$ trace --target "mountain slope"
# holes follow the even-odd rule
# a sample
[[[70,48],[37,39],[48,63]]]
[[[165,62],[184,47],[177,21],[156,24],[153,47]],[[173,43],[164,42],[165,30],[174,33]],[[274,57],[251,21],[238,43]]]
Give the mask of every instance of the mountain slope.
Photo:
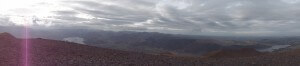
[[[211,66],[299,66],[300,64],[300,49],[296,49],[298,50],[295,50],[284,52],[269,53],[267,54],[254,56],[244,57],[240,57],[224,58],[217,58],[203,59],[199,59],[199,61],[201,61],[205,63],[204,65]]]
[[[171,54],[163,55],[153,55],[141,53],[124,51],[118,50],[108,49],[90,46],[83,45],[69,42],[53,40],[37,38],[38,39],[29,39],[30,43],[29,64],[32,64],[29,66],[296,66],[300,65],[300,49],[293,50],[282,52],[276,52],[260,54],[253,49],[231,50],[226,50],[218,52],[207,58],[187,57],[183,57],[171,56],[167,56]],[[22,66],[22,60],[23,62],[22,55],[22,39],[16,39],[18,38],[10,39],[14,37],[11,35],[9,39],[9,34],[0,34],[0,36],[7,36],[0,39],[0,66]]]
[[[205,58],[227,58],[238,57],[242,57],[257,56],[262,54],[264,53],[259,52],[254,49],[250,48],[242,48],[240,49],[224,49],[216,51],[211,52],[204,55]]]
[[[156,55],[150,55],[141,53],[131,52],[116,50],[101,48],[83,45],[68,42],[52,40],[44,39],[30,39],[29,60],[29,64],[31,64],[31,66],[121,66],[119,65],[126,66],[181,66],[186,65],[190,66],[195,63],[190,62],[181,58],[171,57]],[[11,41],[6,41],[8,40],[1,39],[0,42],[0,54],[1,52],[0,59],[0,66],[20,66],[22,62],[22,55],[21,44],[22,40],[20,39],[15,39]]]

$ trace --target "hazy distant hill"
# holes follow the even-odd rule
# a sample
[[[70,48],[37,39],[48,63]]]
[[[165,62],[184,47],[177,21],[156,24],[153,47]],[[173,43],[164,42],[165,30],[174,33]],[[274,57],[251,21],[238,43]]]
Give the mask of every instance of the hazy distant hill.
[[[300,44],[300,39],[296,37],[245,37],[237,37],[231,36],[233,37],[226,36],[228,37],[222,36],[204,36],[188,35],[168,34],[153,32],[143,32],[121,31],[105,31],[97,30],[75,29],[57,29],[49,30],[31,30],[31,37],[42,38],[59,40],[72,39],[72,38],[75,40],[69,40],[72,41],[82,43],[92,46],[108,48],[125,50],[128,51],[135,51],[147,53],[158,53],[171,52],[179,54],[197,55],[196,56],[212,51],[214,51],[226,48],[254,48],[258,50],[261,50],[271,48],[271,46],[276,45],[291,45],[296,46]],[[15,30],[11,30],[9,31],[16,32],[16,30]],[[18,33],[14,33],[14,35],[19,35]],[[290,48],[296,48],[291,46]]]
[[[63,29],[59,30],[51,30],[47,31],[39,30],[40,31],[32,30],[31,33],[32,37],[38,37],[50,39],[63,40],[66,38],[70,38],[74,37],[78,39],[84,39],[80,41],[77,42],[83,43],[87,45],[106,48],[119,49],[129,51],[134,51],[148,53],[156,53],[173,52],[179,54],[186,55],[196,55],[196,56],[209,52],[225,48],[247,48],[264,49],[270,47],[271,45],[267,43],[261,43],[256,41],[244,40],[233,40],[237,38],[224,37],[220,37],[198,36],[184,35],[168,34],[153,32],[143,32],[121,31],[117,32],[113,31],[109,31],[89,30],[80,30],[82,29],[72,30]]]
[[[158,50],[163,52],[165,51],[169,51],[178,53],[189,54],[201,54],[212,51],[218,50],[224,48],[249,48],[262,49],[270,47],[268,44],[264,44],[253,41],[242,41],[232,40],[204,39],[205,38],[200,39],[187,37],[184,37],[181,35],[166,34],[153,32],[134,32],[124,31],[118,32],[104,31],[101,31],[97,32],[93,32],[80,34],[76,35],[85,39],[85,41],[84,42],[89,45],[94,46],[110,48],[127,50],[131,51],[152,52],[157,52]]]

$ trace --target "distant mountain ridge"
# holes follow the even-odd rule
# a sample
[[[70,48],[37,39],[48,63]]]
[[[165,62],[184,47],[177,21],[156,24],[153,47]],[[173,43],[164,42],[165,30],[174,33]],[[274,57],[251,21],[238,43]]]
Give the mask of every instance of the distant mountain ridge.
[[[254,41],[235,40],[227,39],[216,39],[208,38],[204,36],[196,37],[187,36],[183,35],[167,34],[155,32],[143,32],[121,31],[103,31],[83,30],[57,30],[53,31],[32,31],[32,37],[38,37],[50,39],[63,40],[70,37],[76,37],[84,39],[83,43],[84,43],[90,46],[94,46],[99,47],[116,49],[130,51],[149,53],[158,53],[173,52],[177,54],[186,55],[195,55],[197,56],[209,52],[225,48],[249,48],[262,49],[266,48],[271,47],[269,44],[265,44]]]

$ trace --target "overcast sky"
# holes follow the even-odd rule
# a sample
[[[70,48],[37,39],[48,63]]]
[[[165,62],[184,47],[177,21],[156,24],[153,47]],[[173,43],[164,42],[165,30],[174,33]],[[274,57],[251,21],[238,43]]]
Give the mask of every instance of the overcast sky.
[[[125,31],[140,31],[157,32],[179,34],[208,35],[253,35],[257,36],[272,35],[296,35],[300,34],[300,0],[0,0],[0,26],[4,27],[23,26],[27,22],[30,24],[31,28],[38,29],[97,29],[102,30]]]

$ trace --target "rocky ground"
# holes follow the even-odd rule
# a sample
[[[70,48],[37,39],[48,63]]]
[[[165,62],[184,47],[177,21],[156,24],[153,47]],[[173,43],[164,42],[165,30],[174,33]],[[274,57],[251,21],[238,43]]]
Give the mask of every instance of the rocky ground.
[[[270,53],[262,55],[255,56],[243,57],[227,58],[217,58],[203,59],[198,60],[204,62],[205,62],[206,65],[213,66],[299,66],[300,64],[300,55],[299,50],[295,50],[293,51],[278,53]]]

